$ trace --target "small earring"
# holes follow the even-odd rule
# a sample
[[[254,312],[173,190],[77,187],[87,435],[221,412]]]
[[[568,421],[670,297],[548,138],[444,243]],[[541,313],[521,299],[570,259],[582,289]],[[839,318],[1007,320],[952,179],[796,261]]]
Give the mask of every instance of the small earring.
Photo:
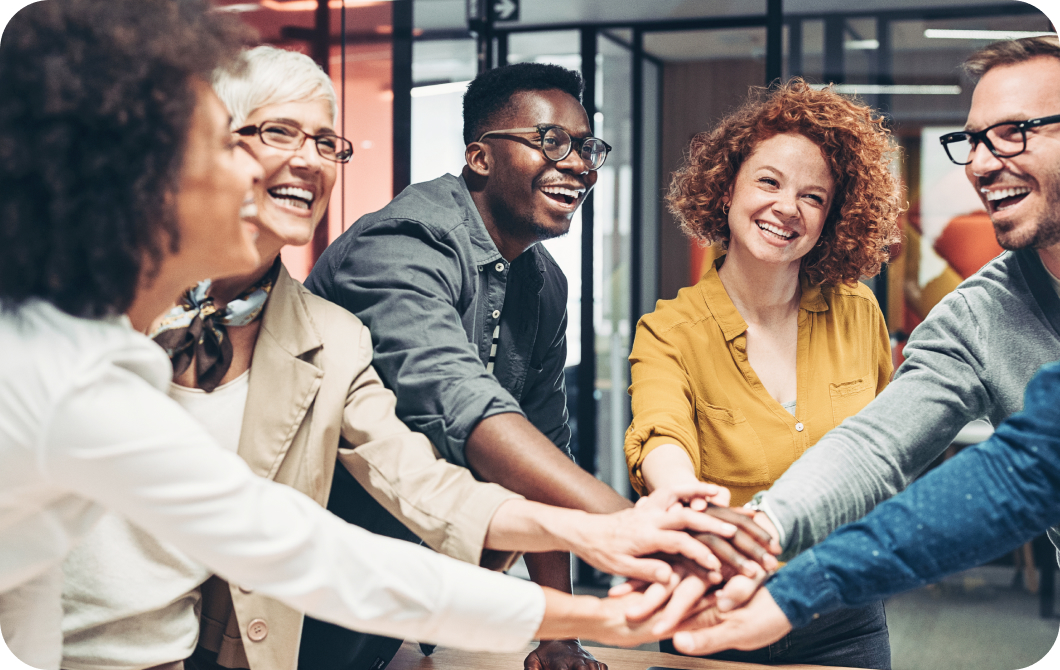
[[[730,206],[727,202],[722,204],[722,209],[723,213],[727,216],[730,210]]]

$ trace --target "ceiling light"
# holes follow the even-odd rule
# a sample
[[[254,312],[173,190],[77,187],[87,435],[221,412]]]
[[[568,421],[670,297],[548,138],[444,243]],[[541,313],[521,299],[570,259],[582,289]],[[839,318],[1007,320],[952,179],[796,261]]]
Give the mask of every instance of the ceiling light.
[[[964,39],[987,40],[1007,40],[1043,36],[1055,36],[1057,33],[1049,32],[1017,31],[990,30],[924,29],[924,37],[935,39]]]
[[[256,11],[262,8],[261,5],[254,3],[238,3],[240,4],[235,4],[219,6],[214,7],[214,10],[219,12],[242,13]]]
[[[313,11],[317,9],[318,4],[317,0],[260,0],[262,6],[269,9],[284,11]],[[346,7],[353,7],[376,4],[383,2],[391,2],[394,0],[328,0],[328,6],[332,9],[340,9],[345,4]]]
[[[879,41],[875,39],[861,39],[859,40],[849,40],[843,43],[846,50],[875,50],[879,49]]]
[[[958,95],[963,91],[959,85],[886,85],[864,84],[837,84],[832,87],[837,93],[857,95],[890,94],[895,95],[911,94],[922,95]],[[818,90],[826,89],[829,85],[815,84],[811,87]]]
[[[471,80],[467,81],[461,81],[430,85],[413,87],[411,90],[411,97],[425,97],[457,93],[464,93]]]

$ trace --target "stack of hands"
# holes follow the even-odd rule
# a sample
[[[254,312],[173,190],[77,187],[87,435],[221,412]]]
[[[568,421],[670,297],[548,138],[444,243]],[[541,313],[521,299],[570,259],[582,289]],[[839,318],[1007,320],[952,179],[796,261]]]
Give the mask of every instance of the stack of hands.
[[[741,508],[728,508],[729,490],[708,483],[698,484],[657,490],[639,500],[634,508],[607,515],[593,515],[564,534],[570,542],[569,550],[603,572],[628,577],[628,581],[612,588],[607,599],[593,601],[606,610],[608,623],[590,638],[602,643],[629,646],[672,637],[676,650],[689,655],[706,655],[726,648],[757,649],[782,638],[792,627],[761,586],[779,565],[775,556],[782,552],[766,515]],[[564,631],[548,631],[543,628],[541,637],[564,637]]]

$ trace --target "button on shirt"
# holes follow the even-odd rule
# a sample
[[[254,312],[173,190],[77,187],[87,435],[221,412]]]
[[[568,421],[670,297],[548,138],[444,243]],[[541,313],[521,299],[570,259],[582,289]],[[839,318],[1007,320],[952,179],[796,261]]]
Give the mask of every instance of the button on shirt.
[[[490,237],[462,178],[446,175],[432,181],[410,186],[382,210],[362,217],[327,248],[305,283],[311,291],[354,312],[372,331],[375,366],[385,384],[397,394],[397,415],[415,431],[424,433],[447,460],[466,467],[465,446],[468,435],[481,420],[500,413],[519,412],[568,455],[569,436],[563,378],[566,355],[566,277],[542,245],[534,245],[510,263],[503,258]],[[493,374],[487,371],[497,323],[501,326]]]

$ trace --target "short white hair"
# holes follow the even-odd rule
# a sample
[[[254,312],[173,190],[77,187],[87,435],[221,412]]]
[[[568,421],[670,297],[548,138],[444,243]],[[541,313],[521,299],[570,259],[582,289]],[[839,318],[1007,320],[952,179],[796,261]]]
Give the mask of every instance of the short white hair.
[[[330,107],[333,124],[337,116],[337,101],[333,85],[327,74],[309,57],[300,53],[266,45],[244,50],[240,56],[240,63],[234,67],[220,68],[214,72],[212,86],[233,117],[233,128],[239,128],[253,112],[262,107],[270,105],[319,100],[325,100]]]

